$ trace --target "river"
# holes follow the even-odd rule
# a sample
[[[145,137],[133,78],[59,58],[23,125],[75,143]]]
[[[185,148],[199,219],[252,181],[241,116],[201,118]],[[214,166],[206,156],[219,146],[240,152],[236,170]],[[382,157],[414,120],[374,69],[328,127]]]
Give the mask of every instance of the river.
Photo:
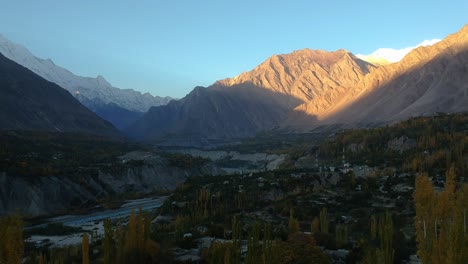
[[[168,197],[164,196],[162,197],[146,198],[126,201],[122,206],[116,209],[106,209],[102,208],[87,214],[73,215],[66,215],[45,219],[45,222],[40,224],[27,227],[25,230],[29,230],[37,228],[45,227],[49,224],[57,223],[61,223],[66,226],[83,228],[83,232],[93,232],[99,235],[103,235],[103,219],[116,219],[127,218],[133,209],[137,213],[140,207],[144,211],[151,211],[160,207]],[[35,243],[38,247],[46,243],[53,247],[59,247],[81,243],[81,238],[82,232],[61,236],[53,236],[33,235],[24,241]]]

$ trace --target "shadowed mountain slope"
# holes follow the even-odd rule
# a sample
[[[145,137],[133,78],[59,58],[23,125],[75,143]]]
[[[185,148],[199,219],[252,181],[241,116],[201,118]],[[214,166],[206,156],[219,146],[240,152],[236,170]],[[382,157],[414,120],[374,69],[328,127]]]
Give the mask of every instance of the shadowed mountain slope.
[[[54,83],[48,81],[37,75],[31,71],[7,58],[0,53],[0,129],[40,130],[64,132],[78,132],[110,136],[118,136],[118,132],[111,124],[97,116],[85,107],[67,91]]]
[[[318,96],[326,97],[330,103],[334,98],[345,92],[351,84],[356,83],[366,75],[374,66],[359,59],[344,50],[340,50],[335,52],[313,51],[307,49],[284,55],[276,55],[270,58],[250,72],[244,73],[234,78],[219,81],[207,88],[197,87],[184,98],[178,101],[174,101],[165,106],[154,107],[126,131],[133,137],[148,141],[170,137],[183,137],[196,139],[235,139],[254,135],[258,132],[275,128],[285,119],[294,108]],[[350,74],[341,74],[345,71]]]

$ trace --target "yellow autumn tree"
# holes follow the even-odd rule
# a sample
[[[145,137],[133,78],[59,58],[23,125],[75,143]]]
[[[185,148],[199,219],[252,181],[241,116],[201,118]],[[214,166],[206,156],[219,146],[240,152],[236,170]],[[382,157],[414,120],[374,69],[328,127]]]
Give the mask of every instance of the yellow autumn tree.
[[[89,239],[87,233],[84,233],[82,237],[82,263],[85,264],[89,264]]]
[[[24,251],[23,236],[23,223],[21,217],[17,215],[13,215],[11,216],[7,216],[0,219],[0,263],[13,263],[11,264],[21,263],[22,256]]]
[[[426,174],[416,176],[416,179],[414,197],[414,201],[416,209],[415,225],[416,227],[416,240],[418,248],[418,254],[423,263],[429,263],[431,257],[432,245],[434,237],[433,220],[433,206],[435,199],[434,189],[430,180]]]
[[[416,189],[414,193],[414,199],[416,210],[416,217],[415,221],[417,236],[418,255],[420,256],[422,263],[429,263],[433,264],[446,263],[465,263],[468,258],[468,254],[466,248],[468,248],[467,222],[467,218],[466,214],[468,205],[468,199],[466,195],[468,188],[468,184],[463,184],[457,187],[457,176],[455,167],[453,164],[446,173],[446,181],[444,190],[436,194],[429,179],[426,175],[416,177]]]

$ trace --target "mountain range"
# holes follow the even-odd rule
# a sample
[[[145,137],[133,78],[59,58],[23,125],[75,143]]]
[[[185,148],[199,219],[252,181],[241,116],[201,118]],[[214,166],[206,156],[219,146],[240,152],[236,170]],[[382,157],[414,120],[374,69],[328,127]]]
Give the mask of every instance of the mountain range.
[[[46,80],[24,67],[7,58],[0,53],[0,130],[23,130],[44,131],[65,132],[82,133],[100,135],[115,137],[120,137],[120,133],[115,129],[113,125],[97,116],[97,115],[85,107],[67,91],[56,84]]]
[[[11,42],[0,36],[0,53],[6,53],[1,57],[2,129],[37,129],[59,131],[72,131],[113,135],[117,133],[113,126],[97,117],[72,98],[76,98],[85,106],[123,131],[131,138],[144,141],[162,141],[178,144],[206,143],[233,140],[254,135],[262,131],[303,132],[382,125],[416,116],[468,111],[468,24],[460,30],[431,46],[422,46],[411,51],[399,62],[380,65],[368,62],[343,49],[332,52],[306,49],[295,51],[289,54],[274,55],[250,71],[242,73],[238,76],[217,81],[209,87],[197,87],[181,100],[156,97],[131,90],[124,90],[113,87],[101,76],[90,78],[77,76],[47,60],[35,57],[25,48]],[[25,68],[15,64],[22,64]]]
[[[114,87],[101,76],[94,78],[78,76],[67,70],[59,66],[55,65],[53,61],[49,59],[42,59],[35,56],[26,48],[9,40],[0,34],[0,52],[6,57],[29,69],[35,73],[49,81],[53,82],[66,89],[84,105],[103,118],[109,121],[119,128],[125,127],[140,117],[151,107],[166,104],[174,98],[154,96],[148,93],[143,94],[137,91],[130,89],[121,89]]]
[[[379,65],[364,61],[346,50],[340,50],[332,52],[305,49],[282,55],[274,55],[249,72],[245,72],[235,77],[218,81],[206,88],[198,87],[181,100],[173,101],[166,105],[153,107],[135,123],[125,130],[127,134],[136,139],[149,141],[175,139],[206,140],[229,140],[254,135],[260,131],[275,130],[294,132],[306,132],[320,129],[371,126],[386,124],[416,116],[468,111],[468,24],[458,32],[431,46],[419,47],[407,54],[401,61],[385,65]]]

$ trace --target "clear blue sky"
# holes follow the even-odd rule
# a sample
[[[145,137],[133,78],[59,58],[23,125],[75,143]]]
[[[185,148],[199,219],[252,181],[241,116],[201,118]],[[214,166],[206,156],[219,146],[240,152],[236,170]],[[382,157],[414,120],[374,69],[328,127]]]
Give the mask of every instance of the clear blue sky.
[[[287,53],[302,48],[333,50],[343,48],[357,54],[368,54],[381,47],[400,48],[412,46],[426,39],[441,38],[460,29],[468,20],[468,1],[417,1],[401,0],[383,1],[279,1],[273,0],[267,1],[179,0],[153,1],[85,0],[74,1],[62,0],[0,0],[0,32],[12,41],[22,44],[39,57],[47,58],[79,75],[95,77],[100,74],[116,87],[131,88],[156,95],[182,97],[197,85],[208,86],[216,80],[234,76],[244,71],[250,70],[273,54]]]

